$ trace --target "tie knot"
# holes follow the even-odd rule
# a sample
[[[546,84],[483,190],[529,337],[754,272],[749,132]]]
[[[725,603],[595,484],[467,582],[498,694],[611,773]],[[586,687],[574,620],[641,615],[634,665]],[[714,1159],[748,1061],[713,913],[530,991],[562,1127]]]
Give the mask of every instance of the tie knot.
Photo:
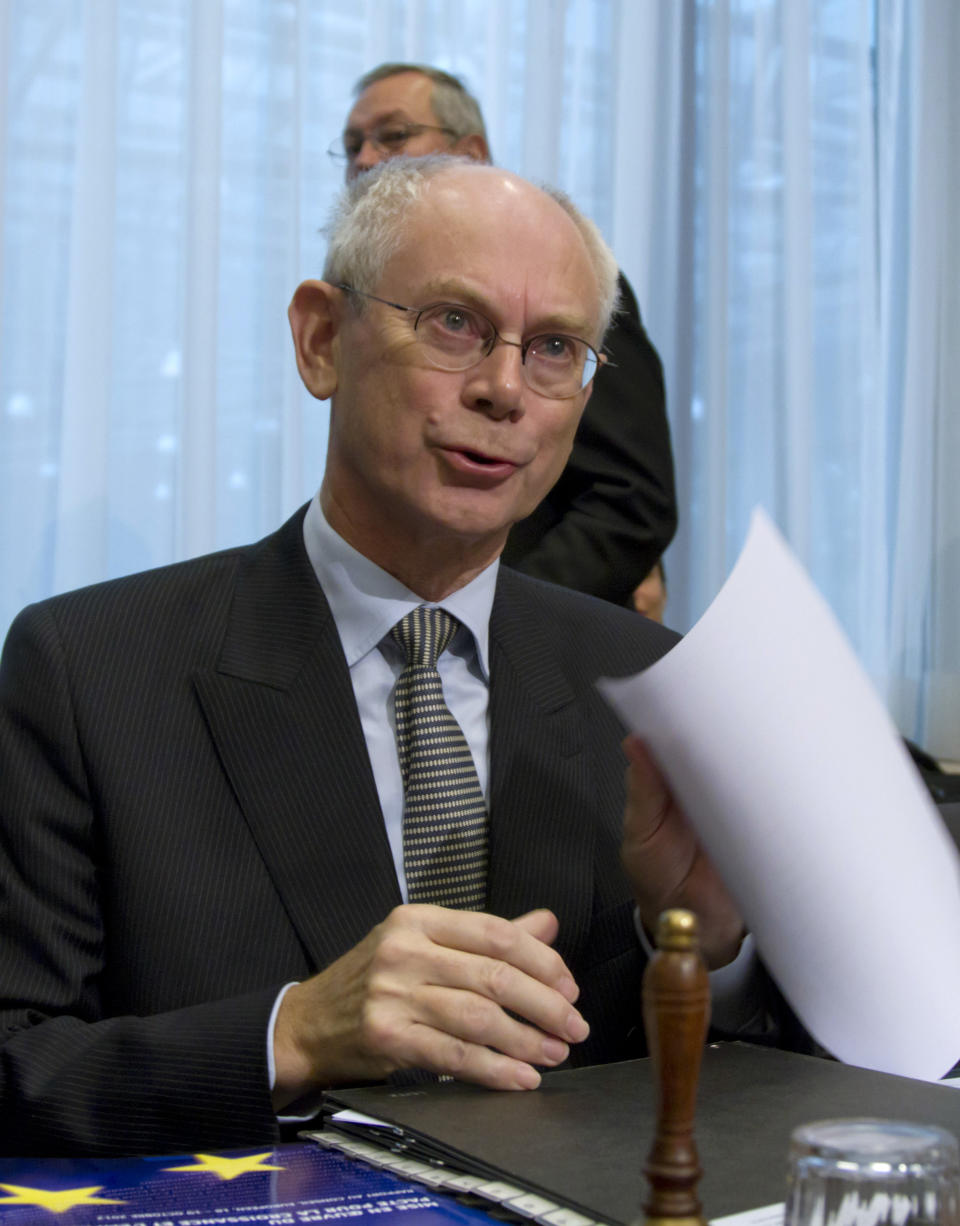
[[[433,668],[442,652],[446,649],[460,624],[456,618],[442,609],[419,606],[406,615],[391,629],[391,636],[405,653],[407,664]]]

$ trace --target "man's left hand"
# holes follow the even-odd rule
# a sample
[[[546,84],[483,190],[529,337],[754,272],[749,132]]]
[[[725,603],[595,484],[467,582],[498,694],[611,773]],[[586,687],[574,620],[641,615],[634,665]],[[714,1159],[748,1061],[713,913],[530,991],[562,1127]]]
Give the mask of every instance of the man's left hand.
[[[644,927],[651,933],[655,932],[659,914],[669,907],[684,907],[694,912],[699,918],[701,950],[708,968],[715,969],[730,962],[736,955],[745,934],[744,923],[733,900],[640,738],[628,735],[623,744],[628,761],[627,790],[622,860],[633,886]]]

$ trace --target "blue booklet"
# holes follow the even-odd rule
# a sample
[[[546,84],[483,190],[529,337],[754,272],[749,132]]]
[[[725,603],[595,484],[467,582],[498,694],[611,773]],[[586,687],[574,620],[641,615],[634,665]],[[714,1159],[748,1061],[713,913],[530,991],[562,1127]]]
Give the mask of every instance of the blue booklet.
[[[366,1226],[375,1218],[380,1226],[492,1226],[490,1216],[445,1195],[382,1170],[369,1167],[311,1143],[296,1143],[265,1150],[256,1149],[118,1159],[0,1159],[0,1221],[6,1226],[202,1226],[296,1226],[319,1223],[351,1223]]]

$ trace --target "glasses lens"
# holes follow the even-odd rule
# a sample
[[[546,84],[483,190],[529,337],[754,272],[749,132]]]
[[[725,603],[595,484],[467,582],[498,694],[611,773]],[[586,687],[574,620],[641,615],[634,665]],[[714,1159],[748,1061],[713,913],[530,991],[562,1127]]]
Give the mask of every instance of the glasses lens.
[[[421,311],[415,324],[416,334],[430,359],[442,369],[455,370],[466,369],[483,358],[495,334],[493,327],[483,316],[465,307],[454,304],[438,304]]]
[[[370,139],[377,149],[389,155],[399,153],[416,133],[416,129],[408,126],[404,127],[392,125],[388,127],[377,129],[370,134]]]
[[[359,156],[365,141],[369,140],[372,146],[381,153],[389,156],[400,153],[415,133],[414,128],[391,125],[387,127],[374,129],[368,135],[358,131],[347,131],[329,145],[328,154],[334,159],[351,162]]]
[[[524,366],[529,386],[542,395],[553,398],[564,398],[574,395],[588,384],[595,374],[598,363],[597,355],[590,346],[580,339],[562,334],[551,334],[533,338],[528,344]]]

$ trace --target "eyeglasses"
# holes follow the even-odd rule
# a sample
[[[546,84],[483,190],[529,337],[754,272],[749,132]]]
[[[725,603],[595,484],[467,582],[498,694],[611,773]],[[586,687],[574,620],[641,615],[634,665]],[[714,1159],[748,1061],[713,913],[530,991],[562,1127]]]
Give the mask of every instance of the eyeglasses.
[[[534,392],[551,399],[571,398],[587,387],[606,358],[580,338],[561,333],[544,333],[516,343],[500,336],[492,322],[477,310],[456,303],[442,302],[419,308],[399,304],[341,283],[337,288],[354,295],[371,299],[398,310],[414,315],[413,326],[415,337],[425,358],[434,368],[450,372],[467,370],[477,365],[492,352],[498,342],[519,348],[524,381]]]
[[[407,124],[394,122],[375,127],[367,134],[354,130],[347,130],[330,145],[327,155],[338,161],[353,162],[359,155],[366,140],[380,153],[388,157],[401,154],[409,142],[426,131],[436,131],[444,133],[453,139],[456,134],[452,129],[435,125],[412,123]]]

